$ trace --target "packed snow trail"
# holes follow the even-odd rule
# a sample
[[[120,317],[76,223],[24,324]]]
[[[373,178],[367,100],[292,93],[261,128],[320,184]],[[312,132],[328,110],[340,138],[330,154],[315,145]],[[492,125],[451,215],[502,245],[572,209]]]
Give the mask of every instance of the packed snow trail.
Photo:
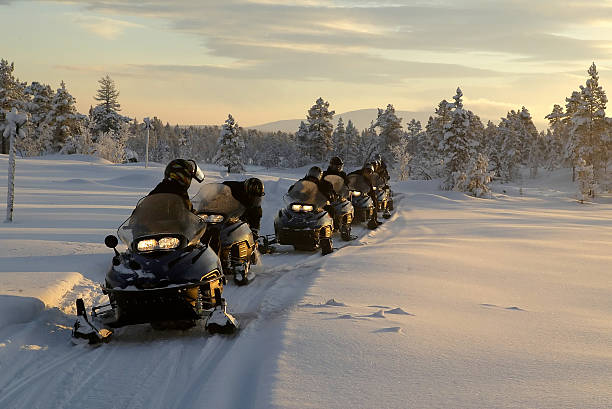
[[[185,408],[206,406],[231,408],[268,407],[279,352],[282,348],[284,318],[303,296],[314,279],[322,258],[320,252],[294,252],[290,246],[282,246],[279,253],[262,256],[255,280],[245,287],[227,285],[224,292],[231,312],[236,314],[242,324],[239,332],[233,336],[209,335],[201,324],[187,331],[155,331],[148,324],[117,328],[110,343],[96,347],[70,344],[70,333],[74,318],[74,300],[84,298],[87,308],[108,302],[97,284],[103,280],[113,253],[102,244],[105,235],[113,232],[131,212],[135,204],[150,188],[141,185],[142,179],[154,186],[155,178],[139,169],[72,162],[53,168],[44,160],[34,161],[29,171],[35,174],[37,165],[44,168],[46,181],[24,175],[18,180],[27,185],[18,190],[26,204],[17,208],[25,225],[2,226],[6,240],[22,240],[23,246],[10,251],[16,256],[7,271],[62,271],[74,269],[85,276],[66,293],[58,295],[57,308],[46,309],[32,321],[0,328],[0,408],[107,408]],[[282,196],[296,178],[263,178],[267,192],[262,223],[263,233],[271,233],[273,216],[283,204]],[[67,179],[71,167],[78,168],[80,179]],[[335,246],[358,245],[358,241],[343,243],[338,238]],[[365,229],[356,226],[355,232],[365,234]],[[32,248],[34,236],[41,240]],[[27,208],[33,214],[26,218]]]

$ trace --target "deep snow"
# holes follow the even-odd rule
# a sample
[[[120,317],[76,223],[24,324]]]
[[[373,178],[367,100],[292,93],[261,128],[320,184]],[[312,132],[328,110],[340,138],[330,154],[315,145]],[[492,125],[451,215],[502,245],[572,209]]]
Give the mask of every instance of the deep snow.
[[[374,232],[356,228],[359,239],[347,244],[336,238],[337,251],[323,258],[319,253],[295,252],[285,245],[277,255],[264,255],[257,279],[246,287],[227,286],[224,295],[244,326],[236,336],[208,336],[201,326],[187,331],[154,331],[147,324],[118,330],[112,343],[95,348],[69,343],[75,298],[84,297],[88,306],[105,301],[98,288],[113,255],[102,242],[129,215],[135,203],[155,185],[163,173],[163,166],[115,165],[85,157],[61,156],[17,160],[15,222],[0,225],[0,408],[247,408],[287,407],[366,408],[612,408],[612,282],[610,246],[612,242],[612,200],[605,196],[590,204],[577,204],[568,171],[562,170],[520,184],[496,185],[492,199],[475,199],[456,192],[439,192],[435,181],[395,182],[396,210],[392,218]],[[263,233],[272,233],[272,218],[281,205],[284,192],[305,170],[270,170],[250,167],[248,175],[260,176],[265,184]],[[205,166],[208,183],[227,177],[216,166]],[[0,155],[0,180],[6,181],[8,156]],[[1,191],[0,201],[6,202],[6,191]]]

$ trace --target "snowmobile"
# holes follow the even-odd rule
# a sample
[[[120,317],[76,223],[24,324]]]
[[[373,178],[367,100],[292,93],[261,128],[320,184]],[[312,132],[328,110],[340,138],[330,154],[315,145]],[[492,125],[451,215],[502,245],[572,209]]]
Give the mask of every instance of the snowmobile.
[[[245,212],[245,207],[233,197],[229,186],[219,183],[204,184],[193,199],[194,209],[198,215],[208,224],[207,230],[202,238],[202,242],[211,244],[213,248],[217,251],[222,264],[223,271],[226,276],[233,276],[235,284],[242,285],[248,284],[254,277],[250,267],[258,262],[257,246],[249,226],[246,222],[240,220],[239,217]]]
[[[333,250],[332,245],[333,219],[323,208],[327,202],[327,198],[320,192],[316,183],[306,180],[300,180],[294,184],[284,198],[287,206],[279,211],[274,221],[275,234],[277,243],[291,245],[297,250],[313,251],[320,247],[323,255],[330,254]]]
[[[357,174],[349,174],[347,178],[349,182],[348,185],[350,192],[352,204],[354,206],[355,222],[359,223],[369,221],[376,210],[375,211],[373,199],[367,194],[370,190],[370,185],[363,175]]]
[[[392,192],[388,185],[386,184],[384,179],[379,176],[380,175],[375,174],[373,183],[374,185],[374,190],[376,191],[377,199],[378,204],[377,211],[383,212],[383,217],[387,219],[391,217],[390,211],[393,210],[393,201]]]
[[[200,240],[206,229],[206,222],[188,210],[180,195],[161,193],[145,197],[139,202],[131,215],[117,230],[117,235],[128,248],[121,254],[116,249],[118,238],[112,235],[106,237],[105,244],[115,252],[112,263],[101,289],[109,298],[109,304],[93,307],[89,318],[82,299],[76,300],[77,318],[71,334],[75,340],[85,340],[92,344],[109,341],[113,328],[136,324],[150,323],[154,328],[161,329],[169,328],[186,329],[195,326],[198,320],[205,319],[205,328],[212,333],[232,333],[238,326],[237,320],[227,312],[227,307],[222,295],[225,277],[217,254]]]
[[[342,238],[345,242],[355,238],[351,235],[351,224],[354,217],[354,208],[350,198],[350,191],[343,178],[337,175],[327,175],[323,178],[332,185],[337,196],[336,200],[331,204],[334,223],[334,230],[339,230]]]

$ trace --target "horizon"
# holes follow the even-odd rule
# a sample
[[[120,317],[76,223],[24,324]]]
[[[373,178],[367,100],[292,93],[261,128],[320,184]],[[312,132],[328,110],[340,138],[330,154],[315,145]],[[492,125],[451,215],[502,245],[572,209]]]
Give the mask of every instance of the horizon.
[[[156,116],[165,123],[184,125],[220,125],[230,113],[245,129],[277,121],[301,119],[320,96],[338,113],[392,106],[399,111],[433,112],[442,99],[450,100],[459,86],[465,94],[465,106],[483,119],[496,123],[510,111],[526,106],[539,130],[547,128],[545,117],[556,103],[563,106],[567,97],[587,80],[587,68],[595,61],[604,91],[609,81],[612,49],[606,39],[612,34],[612,1],[589,3],[577,1],[501,4],[475,0],[457,2],[435,1],[365,1],[353,0],[319,1],[233,0],[218,4],[186,0],[171,4],[156,0],[147,2],[86,0],[77,4],[57,1],[0,0],[0,8],[7,22],[0,28],[1,37],[9,39],[1,57],[15,63],[15,76],[24,82],[43,82],[56,90],[63,79],[80,112],[87,112],[103,75],[110,75],[117,85],[122,113],[138,119]],[[22,29],[28,23],[38,29]]]

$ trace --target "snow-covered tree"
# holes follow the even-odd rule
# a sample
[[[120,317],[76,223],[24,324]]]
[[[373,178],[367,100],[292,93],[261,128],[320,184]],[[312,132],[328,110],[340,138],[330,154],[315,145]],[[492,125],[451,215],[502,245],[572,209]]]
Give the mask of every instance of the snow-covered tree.
[[[346,163],[357,164],[356,156],[358,155],[358,147],[360,144],[360,137],[359,132],[350,119],[346,125],[345,136],[347,142],[345,152],[343,152],[343,157]]]
[[[580,86],[580,102],[572,116],[572,120],[573,126],[571,130],[572,138],[576,144],[576,154],[585,161],[588,165],[592,165],[596,176],[600,170],[604,168],[608,160],[606,145],[604,141],[606,137],[607,127],[605,116],[605,111],[607,102],[607,98],[603,89],[599,84],[599,80],[595,62],[589,68],[588,73],[590,77],[586,82],[586,86]]]
[[[85,117],[77,112],[75,99],[67,90],[63,80],[60,87],[53,96],[51,108],[49,114],[49,122],[53,129],[53,138],[52,151],[57,152],[61,150],[67,139],[75,137],[80,134]]]
[[[445,125],[445,129],[444,138],[441,144],[444,161],[444,167],[445,179],[442,187],[451,190],[455,187],[457,172],[465,172],[471,158],[476,156],[476,150],[480,136],[477,132],[482,132],[483,127],[479,118],[469,111],[464,109],[462,99],[463,94],[460,88],[457,88],[457,93],[454,97],[455,101],[451,113],[451,121]]]
[[[588,165],[586,161],[582,158],[578,158],[576,165],[577,182],[578,192],[578,198],[582,204],[588,197],[594,197],[596,186],[595,178],[594,176],[593,165]]]
[[[118,100],[119,92],[113,80],[107,75],[98,81],[100,86],[94,99],[100,102],[97,106],[90,110],[90,119],[94,134],[101,133],[119,133],[123,123],[131,121],[130,119],[119,114],[121,109]]]
[[[403,133],[402,125],[401,124],[402,118],[398,118],[395,113],[395,109],[392,104],[388,104],[385,110],[379,108],[377,118],[374,126],[380,128],[379,137],[382,145],[381,148],[381,155],[383,156],[387,163],[392,163],[392,159],[391,148],[395,145],[399,143]]]
[[[325,161],[333,152],[333,143],[332,138],[333,128],[332,119],[335,111],[329,111],[329,102],[325,101],[320,97],[316,101],[314,105],[309,109],[307,117],[307,132],[301,143],[303,154],[312,161],[317,162]]]
[[[403,181],[408,179],[410,175],[410,170],[409,166],[412,156],[409,150],[409,146],[410,142],[407,136],[405,135],[400,138],[399,142],[391,147],[391,152],[396,165],[397,173],[398,180]]]
[[[332,135],[332,138],[334,150],[334,155],[339,156],[344,156],[347,146],[346,128],[345,130],[343,119],[339,116],[336,127]]]
[[[242,153],[245,146],[244,141],[241,135],[241,129],[230,113],[227,119],[221,128],[220,135],[217,144],[218,147],[216,156],[214,162],[227,168],[228,173],[240,173],[244,172],[244,167],[242,163],[243,154]]]
[[[129,137],[129,129],[128,125],[124,123],[117,133],[113,132],[108,132],[101,134],[95,143],[94,148],[96,155],[113,163],[123,163],[126,158],[126,144]]]
[[[0,135],[3,135],[8,122],[6,118],[13,108],[23,110],[26,103],[25,84],[20,82],[13,74],[14,68],[14,63],[10,63],[6,60],[0,58]],[[2,137],[1,140],[2,145],[0,151],[3,154],[9,153],[9,142],[7,137]]]
[[[465,186],[462,190],[466,191],[477,197],[483,197],[485,194],[490,192],[489,184],[491,181],[492,174],[488,169],[488,159],[483,155],[480,152],[477,157],[472,159],[467,169],[465,181]]]
[[[547,169],[552,170],[561,165],[564,160],[564,152],[563,150],[566,145],[568,140],[569,130],[564,122],[565,114],[562,107],[557,104],[555,104],[551,113],[544,117],[549,120],[549,135],[547,132],[547,144],[549,145],[547,159]]]

